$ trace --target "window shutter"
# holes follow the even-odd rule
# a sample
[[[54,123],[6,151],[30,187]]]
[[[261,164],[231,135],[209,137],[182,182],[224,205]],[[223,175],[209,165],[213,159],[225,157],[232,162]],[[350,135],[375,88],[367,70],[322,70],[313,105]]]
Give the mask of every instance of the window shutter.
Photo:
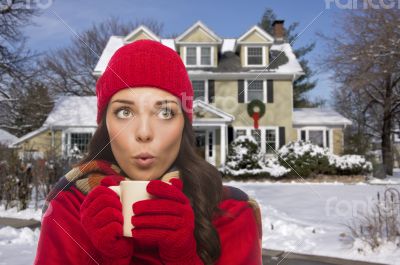
[[[238,80],[238,102],[240,103],[244,103],[244,80]]]
[[[215,92],[215,88],[214,90],[215,85],[213,84],[215,84],[215,80],[208,80],[208,102],[211,103],[215,102],[214,100]]]
[[[329,140],[329,130],[326,130],[326,146],[328,149],[330,145]]]
[[[273,101],[274,96],[273,92],[274,92],[273,80],[267,80],[267,103],[273,103],[274,99]]]
[[[284,144],[285,146],[285,127],[279,127],[279,148],[283,146]]]
[[[229,124],[227,128],[228,130],[227,129],[228,137],[228,144],[230,144],[234,139],[234,130],[232,126],[230,125]]]
[[[301,140],[306,141],[306,131],[305,130],[301,130]]]

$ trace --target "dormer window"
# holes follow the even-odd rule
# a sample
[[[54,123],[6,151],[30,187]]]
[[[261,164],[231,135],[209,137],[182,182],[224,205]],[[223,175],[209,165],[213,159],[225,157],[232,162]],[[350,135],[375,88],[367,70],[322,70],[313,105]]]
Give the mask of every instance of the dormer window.
[[[246,47],[247,55],[247,62],[246,60],[247,66],[264,66],[265,64],[265,48],[261,46],[248,46]]]
[[[201,65],[210,65],[211,63],[211,47],[201,47]]]
[[[212,58],[212,47],[208,46],[189,46],[187,47],[186,48],[186,66],[211,66]]]
[[[186,64],[189,65],[196,65],[197,63],[197,58],[196,53],[197,55],[196,47],[187,47],[186,50]]]

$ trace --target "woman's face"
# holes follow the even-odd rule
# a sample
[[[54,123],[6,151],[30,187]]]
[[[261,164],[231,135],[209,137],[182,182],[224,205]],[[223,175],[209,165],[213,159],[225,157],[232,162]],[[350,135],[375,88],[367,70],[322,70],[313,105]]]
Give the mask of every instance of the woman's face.
[[[129,178],[136,180],[150,180],[159,178],[172,164],[175,160],[179,152],[184,124],[184,117],[182,113],[179,99],[173,95],[161,89],[149,87],[135,87],[121,90],[114,95],[109,102],[106,114],[106,120],[107,128],[110,138],[111,149],[115,158],[119,165]],[[155,158],[142,160],[134,157],[145,152],[149,153]]]

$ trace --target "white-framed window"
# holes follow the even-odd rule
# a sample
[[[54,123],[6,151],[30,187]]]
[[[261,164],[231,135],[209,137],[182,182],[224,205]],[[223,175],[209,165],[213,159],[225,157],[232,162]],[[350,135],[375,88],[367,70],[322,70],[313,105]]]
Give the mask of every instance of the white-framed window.
[[[266,129],[265,132],[265,147],[266,153],[275,153],[275,151],[277,148],[277,130],[275,129]]]
[[[214,58],[213,54],[214,48],[215,47],[209,46],[186,46],[185,49],[185,65],[188,66],[198,66],[202,67],[207,66],[212,66],[212,65]]]
[[[321,147],[328,148],[332,151],[332,148],[333,134],[331,129],[327,127],[316,127],[308,126],[310,127],[306,127],[300,128],[298,130],[298,139],[301,140],[305,141],[309,141],[312,143]]]
[[[186,50],[186,64],[189,65],[196,65],[197,63],[197,51],[196,47],[187,47]]]
[[[248,67],[255,66],[265,66],[266,64],[265,58],[266,52],[266,47],[264,46],[246,46],[245,48],[246,56],[245,62],[245,66],[250,66]]]
[[[234,137],[235,139],[240,136],[244,135],[249,136],[253,136],[259,144],[261,152],[275,154],[275,150],[277,150],[279,145],[279,136],[278,138],[279,131],[279,127],[275,126],[259,126],[258,130],[253,127],[242,127],[234,127]]]
[[[68,129],[63,131],[62,136],[63,145],[62,146],[62,151],[64,155],[69,156],[73,155],[74,154],[83,154],[88,152],[88,150],[89,144],[91,140],[95,130],[94,128],[70,128]]]
[[[244,81],[244,87],[245,85],[244,92],[244,99],[245,103],[248,103],[254,99],[258,99],[265,103],[266,103],[267,93],[266,84],[267,86],[267,80],[257,80],[247,79],[245,80]]]
[[[235,138],[240,137],[238,136],[243,136],[247,135],[247,130],[245,129],[236,129],[235,134]]]
[[[262,134],[261,129],[251,129],[250,132],[251,132],[251,136],[253,136],[253,137],[257,142],[260,147],[261,147],[261,136]]]
[[[211,65],[211,47],[202,47],[200,48],[201,50],[201,60],[200,64],[203,65]]]
[[[193,100],[199,99],[207,103],[208,103],[208,80],[191,80],[193,88],[194,96]]]

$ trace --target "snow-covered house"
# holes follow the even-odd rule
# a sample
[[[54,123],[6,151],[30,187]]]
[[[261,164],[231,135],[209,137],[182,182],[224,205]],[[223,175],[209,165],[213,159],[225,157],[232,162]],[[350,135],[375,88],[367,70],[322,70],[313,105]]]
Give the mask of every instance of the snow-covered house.
[[[27,134],[12,143],[11,147],[18,148],[19,157],[24,158],[31,158],[44,157],[47,152],[53,151],[56,156],[71,156],[78,149],[83,153],[87,151],[88,144],[93,134],[97,127],[96,118],[97,103],[95,96],[82,97],[78,96],[61,96],[55,103],[53,109],[48,116],[41,128]]]
[[[241,135],[252,135],[259,143],[262,151],[271,155],[280,147],[290,141],[300,139],[306,139],[328,148],[334,153],[341,154],[343,147],[343,128],[351,122],[333,110],[321,109],[293,109],[293,81],[304,74],[290,44],[286,42],[283,33],[283,21],[274,22],[275,35],[272,36],[256,25],[249,29],[237,38],[224,38],[216,34],[201,21],[197,21],[176,38],[161,38],[142,25],[126,36],[111,36],[96,65],[93,74],[98,77],[103,73],[111,57],[117,49],[127,44],[140,39],[150,39],[158,41],[176,51],[181,57],[186,66],[193,85],[195,97],[194,102],[193,126],[196,134],[196,141],[199,154],[212,164],[218,166],[225,163],[229,144],[232,140]],[[84,144],[95,127],[96,106],[94,97],[83,97],[79,100],[88,100],[87,104],[78,103],[78,99],[62,99],[69,109],[61,112],[55,108],[45,123],[43,131],[38,132],[50,137],[49,128],[52,128],[54,136],[53,144],[60,145],[60,153],[68,155],[71,145],[77,142],[79,148],[85,150]],[[258,121],[258,129],[255,128],[254,117],[248,113],[248,107],[256,99],[260,100],[265,111]]]

